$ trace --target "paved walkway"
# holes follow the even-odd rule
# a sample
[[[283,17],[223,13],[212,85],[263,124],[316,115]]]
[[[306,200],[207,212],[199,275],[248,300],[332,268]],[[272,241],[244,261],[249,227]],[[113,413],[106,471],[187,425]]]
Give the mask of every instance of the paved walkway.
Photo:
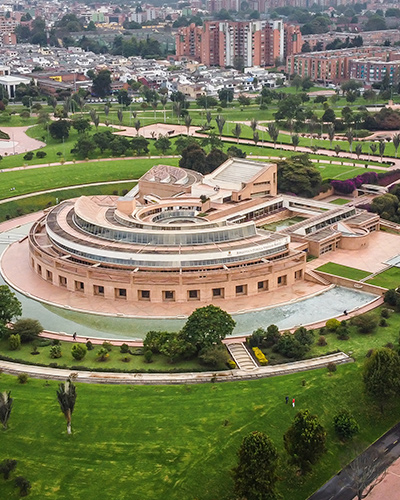
[[[331,355],[274,366],[259,367],[251,371],[237,369],[217,372],[179,373],[123,373],[80,371],[27,365],[0,360],[0,369],[5,373],[14,374],[25,373],[31,377],[36,378],[56,380],[64,380],[73,373],[73,377],[79,382],[92,383],[121,384],[150,385],[162,385],[219,382],[249,380],[293,373],[326,367],[329,363],[342,364],[354,361],[344,353],[336,353]]]
[[[5,154],[10,155],[18,154],[37,149],[38,149],[43,147],[47,145],[43,142],[36,139],[29,137],[25,132],[34,125],[29,126],[17,127],[5,127],[1,126],[1,130],[9,135],[10,139],[9,140],[5,139],[0,139],[0,154],[4,156]]]

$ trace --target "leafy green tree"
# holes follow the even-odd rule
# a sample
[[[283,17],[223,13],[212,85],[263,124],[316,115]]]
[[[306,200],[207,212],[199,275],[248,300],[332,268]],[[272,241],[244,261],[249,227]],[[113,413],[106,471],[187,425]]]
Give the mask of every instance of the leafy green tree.
[[[109,149],[111,143],[114,137],[111,131],[110,130],[106,130],[101,132],[97,132],[92,136],[98,148],[99,148],[103,154],[105,150]]]
[[[163,154],[164,154],[169,150],[171,146],[171,142],[169,138],[167,136],[163,136],[161,134],[157,140],[156,140],[154,144],[155,148]]]
[[[310,414],[309,410],[302,410],[297,413],[291,426],[284,435],[284,446],[290,457],[291,462],[299,467],[302,473],[308,472],[313,464],[315,464],[325,451],[326,431],[320,423],[318,417]]]
[[[179,162],[179,167],[184,168],[190,169],[204,174],[207,170],[206,159],[206,155],[204,150],[197,144],[189,144],[189,146],[183,150],[181,155],[182,157]]]
[[[275,123],[269,123],[267,129],[272,141],[273,141],[274,145],[274,148],[276,148],[276,143],[278,139],[279,135],[279,130],[276,125]]]
[[[300,359],[304,358],[305,354],[310,350],[309,346],[300,342],[294,335],[289,332],[287,332],[281,335],[274,346],[274,351],[279,353],[288,358],[293,359]]]
[[[309,159],[308,155],[304,154],[298,154],[284,160],[278,161],[278,173],[277,177],[278,181],[278,189],[282,192],[289,192],[297,194],[301,196],[312,197],[318,194],[322,180],[320,172],[316,168]]]
[[[131,104],[132,100],[127,91],[128,90],[122,89],[120,90],[119,90],[117,95],[118,101],[119,104],[124,106],[127,107]]]
[[[351,324],[355,325],[358,328],[359,332],[364,334],[371,333],[377,326],[377,321],[373,315],[369,314],[362,314],[351,319]]]
[[[298,135],[296,134],[294,135],[292,135],[291,139],[294,150],[295,152],[298,145],[299,145],[300,139]]]
[[[71,125],[71,122],[68,120],[60,119],[55,121],[54,121],[50,124],[49,128],[49,132],[53,139],[63,140],[68,138]]]
[[[355,153],[357,157],[357,159],[359,159],[361,154],[362,154],[362,145],[361,143],[357,143],[355,149]]]
[[[142,136],[137,136],[139,137],[133,137],[131,140],[131,146],[133,150],[134,151],[138,154],[148,153],[149,151],[148,147],[149,143],[149,142],[146,138]]]
[[[218,97],[220,101],[232,102],[234,97],[234,93],[233,89],[231,89],[223,88],[218,91]]]
[[[0,474],[2,474],[4,479],[8,480],[11,473],[15,469],[17,465],[17,461],[16,460],[8,459],[4,459],[0,464]]]
[[[4,429],[7,429],[7,426],[8,422],[11,412],[13,402],[13,398],[11,398],[11,391],[2,391],[4,392],[0,392],[0,421],[3,426]]]
[[[314,334],[312,330],[308,330],[304,327],[299,327],[293,334],[294,338],[298,341],[303,345],[308,346],[312,345],[314,342]]]
[[[195,347],[198,351],[211,345],[220,343],[225,337],[231,335],[236,323],[229,314],[220,308],[213,305],[209,305],[204,307],[196,309],[188,318],[181,332],[182,338]]]
[[[11,334],[8,340],[9,344],[9,349],[12,350],[16,350],[20,349],[21,343],[21,339],[19,335],[17,334]]]
[[[103,98],[111,93],[111,72],[108,70],[102,70],[93,78],[92,89],[92,93],[96,96]]]
[[[220,140],[222,135],[223,130],[226,120],[222,115],[217,115],[217,116],[215,119],[215,120],[217,124],[218,129],[220,137]]]
[[[277,473],[278,459],[278,453],[276,448],[268,436],[262,432],[255,431],[244,437],[238,453],[239,463],[233,470],[234,488],[237,498],[242,498],[248,500],[272,500],[278,497],[275,490],[278,477]]]
[[[358,423],[352,415],[348,410],[344,409],[337,412],[333,419],[334,428],[336,433],[340,439],[345,440],[351,439],[354,435],[358,433],[360,429]]]
[[[391,399],[398,395],[400,390],[400,357],[396,352],[388,348],[380,348],[375,350],[369,358],[364,362],[363,377],[366,393],[373,398],[378,404],[382,413],[384,412],[384,405]]]
[[[393,135],[392,140],[395,150],[395,156],[397,159],[397,154],[400,143],[400,134],[397,133]]]
[[[242,131],[242,128],[240,124],[238,123],[236,123],[234,129],[233,128],[233,133],[237,140],[237,143],[239,143],[239,139]]]
[[[86,345],[82,344],[74,344],[71,349],[71,353],[74,359],[81,361],[86,355],[87,351],[87,349]]]
[[[66,419],[67,423],[67,433],[71,435],[72,429],[72,423],[71,425],[72,418],[72,414],[75,406],[76,398],[76,388],[71,379],[67,379],[65,383],[61,383],[57,392],[57,396],[60,408]]]
[[[23,318],[25,319],[20,319],[14,323],[13,330],[14,335],[20,335],[21,342],[28,342],[36,339],[43,330],[42,326],[38,320],[27,318]]]
[[[385,150],[386,145],[385,141],[381,140],[379,142],[379,151],[381,162],[382,162],[383,157]]]
[[[91,128],[91,126],[89,120],[85,118],[77,118],[72,121],[72,126],[79,134],[88,132]]]
[[[229,156],[230,157],[242,158],[246,158],[247,154],[242,150],[236,146],[232,145],[227,149],[227,153]]]
[[[93,136],[81,135],[80,135],[77,142],[75,143],[74,148],[70,151],[72,152],[83,158],[87,158],[91,152],[93,152],[96,148],[96,143],[93,138]]]
[[[206,173],[210,173],[218,167],[228,159],[228,155],[221,150],[217,148],[213,148],[210,152],[206,157],[207,171]]]
[[[7,285],[0,285],[0,323],[4,325],[12,321],[12,319],[21,316],[22,312],[22,308],[21,304],[14,293],[10,289]]]

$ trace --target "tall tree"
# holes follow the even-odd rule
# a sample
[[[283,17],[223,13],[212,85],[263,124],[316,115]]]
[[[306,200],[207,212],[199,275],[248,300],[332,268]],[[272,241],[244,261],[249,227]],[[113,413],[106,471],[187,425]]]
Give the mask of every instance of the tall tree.
[[[166,136],[160,135],[158,139],[155,141],[154,145],[156,149],[162,152],[162,154],[165,154],[171,146],[171,142],[167,135]]]
[[[11,391],[3,391],[5,392],[0,392],[0,421],[3,426],[4,429],[7,429],[7,426],[8,422],[11,412],[13,402],[13,398],[11,398]]]
[[[256,147],[257,145],[257,144],[259,141],[259,133],[256,131],[254,131],[253,134],[253,140],[255,144]]]
[[[67,433],[71,434],[72,430],[71,421],[74,408],[76,400],[76,388],[71,379],[67,379],[66,383],[61,383],[57,392],[57,396],[60,408],[65,417],[67,421]]]
[[[103,98],[111,93],[111,72],[108,70],[102,70],[94,77],[92,85],[92,93],[96,96]]]
[[[254,431],[245,437],[238,452],[239,463],[233,470],[234,483],[235,483],[234,489],[237,497],[249,500],[271,500],[276,498],[275,486],[278,479],[277,473],[278,457],[278,453],[276,448],[268,436],[262,432]]]
[[[295,417],[291,426],[284,435],[284,446],[291,458],[291,462],[299,467],[302,473],[308,472],[313,464],[315,464],[325,451],[326,432],[320,423],[317,416],[310,414],[309,410],[301,410]]]
[[[4,325],[10,322],[14,319],[22,315],[22,307],[20,302],[15,295],[10,289],[7,285],[0,285],[0,323]]]
[[[395,156],[397,159],[397,154],[400,143],[400,134],[397,133],[393,135],[392,140],[395,150]]]
[[[381,348],[375,350],[370,357],[365,360],[363,372],[363,378],[367,394],[371,396],[379,405],[381,411],[383,414],[385,403],[392,399],[400,393],[400,357],[396,352],[388,348]]]
[[[291,137],[292,144],[294,148],[294,151],[296,151],[296,149],[299,144],[300,140],[298,135],[296,134]]]
[[[362,145],[361,143],[357,143],[355,149],[355,153],[357,157],[357,159],[359,159],[361,154],[362,154]]]
[[[382,161],[386,146],[386,144],[384,140],[380,140],[379,143],[379,151],[380,157],[381,163]]]
[[[352,147],[354,136],[352,129],[349,129],[346,133],[346,137],[349,144],[349,148],[351,154],[352,152]]]
[[[157,99],[154,99],[151,101],[151,105],[153,109],[154,113],[154,119],[156,119],[156,111],[158,106],[158,102]]]
[[[371,143],[373,144],[370,144],[370,148],[372,153],[375,154],[377,150],[377,145],[375,143]]]
[[[330,147],[332,148],[332,143],[335,137],[335,128],[333,124],[330,124],[328,128],[328,135],[330,143]]]
[[[186,116],[185,114],[184,120],[187,131],[187,135],[189,135],[190,127],[192,120],[191,116],[188,113]]]
[[[223,130],[226,120],[222,115],[217,115],[215,119],[219,131],[220,139],[221,139],[222,134]]]
[[[182,330],[182,337],[188,342],[197,348],[198,351],[206,347],[219,343],[227,336],[231,335],[236,323],[229,314],[220,308],[213,305],[209,305],[204,307],[196,309],[188,318]]]
[[[242,131],[242,128],[240,124],[238,123],[236,123],[234,129],[233,128],[233,133],[237,140],[237,143],[239,143],[239,139]]]
[[[250,123],[250,126],[253,132],[255,132],[257,128],[258,124],[258,121],[254,118],[253,118]]]
[[[49,127],[49,131],[51,136],[55,139],[62,140],[67,139],[69,136],[69,132],[71,125],[71,121],[67,120],[60,119],[52,122]]]
[[[267,129],[272,141],[273,141],[274,145],[274,150],[276,147],[276,143],[278,139],[279,135],[279,131],[275,123],[269,123],[269,124]]]
[[[166,121],[166,105],[168,101],[168,96],[165,94],[161,96],[160,100],[161,104],[163,106],[164,120],[164,124]]]
[[[139,135],[139,131],[141,127],[141,123],[140,120],[136,120],[134,124],[134,128],[135,128],[137,132],[137,136]]]
[[[334,150],[337,156],[338,157],[341,151],[341,148],[339,144],[335,145],[335,146]]]
[[[120,125],[122,125],[123,119],[123,113],[122,109],[118,109],[117,114],[118,119],[120,123]]]

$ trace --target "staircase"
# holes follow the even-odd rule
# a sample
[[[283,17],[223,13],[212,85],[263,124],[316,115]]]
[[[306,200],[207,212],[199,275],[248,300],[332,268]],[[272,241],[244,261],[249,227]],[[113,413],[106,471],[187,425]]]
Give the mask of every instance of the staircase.
[[[256,369],[258,367],[255,361],[246,348],[243,343],[231,343],[229,344],[225,344],[232,358],[235,362],[238,368],[242,370],[246,370],[248,371]]]
[[[332,284],[325,278],[320,275],[316,272],[310,269],[305,271],[305,279],[309,281],[327,286]]]

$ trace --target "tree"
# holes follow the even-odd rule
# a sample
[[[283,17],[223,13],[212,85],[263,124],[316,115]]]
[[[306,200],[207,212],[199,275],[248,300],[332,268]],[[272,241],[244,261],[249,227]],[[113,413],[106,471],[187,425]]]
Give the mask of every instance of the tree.
[[[310,414],[309,410],[301,410],[295,417],[292,425],[284,435],[284,446],[291,458],[291,462],[299,467],[302,473],[308,472],[313,464],[315,464],[325,451],[326,431],[320,423],[317,416]]]
[[[73,128],[79,133],[84,133],[90,130],[91,126],[89,120],[84,118],[78,118],[74,120],[73,119],[72,124]]]
[[[102,70],[93,78],[92,87],[92,93],[96,96],[103,98],[111,93],[111,72],[108,70]]]
[[[156,112],[158,105],[158,101],[155,99],[151,101],[151,107],[153,108],[154,114],[154,119],[156,119]]]
[[[278,189],[282,192],[289,192],[297,194],[301,196],[312,197],[318,194],[322,181],[321,175],[319,171],[310,160],[307,154],[298,154],[284,160],[277,161],[278,167],[277,177],[278,183]]]
[[[275,123],[269,123],[267,129],[272,141],[273,141],[274,145],[274,150],[276,147],[276,143],[279,136],[279,131]]]
[[[123,119],[123,113],[122,109],[118,109],[117,114],[118,119],[120,123],[120,125],[122,125]]]
[[[171,142],[169,138],[166,136],[160,135],[158,139],[156,140],[154,144],[155,148],[163,154],[164,154],[169,150],[171,146]]]
[[[226,154],[221,150],[217,148],[213,148],[207,156],[206,159],[206,163],[208,168],[206,173],[210,173],[218,167],[228,159],[228,155]]]
[[[233,470],[234,483],[235,483],[234,489],[237,497],[249,500],[271,500],[276,498],[275,487],[278,478],[277,473],[278,457],[278,453],[276,448],[268,436],[262,432],[255,431],[244,437],[238,452],[239,463]]]
[[[86,345],[82,344],[74,344],[71,349],[71,353],[74,359],[79,361],[84,359],[84,356],[85,358],[87,352],[87,348]]]
[[[384,140],[380,140],[379,143],[379,151],[381,162],[385,151],[386,144]]]
[[[224,117],[221,115],[217,115],[217,116],[215,119],[219,131],[220,139],[221,139],[222,134],[224,126],[226,121]]]
[[[334,416],[333,421],[335,431],[341,440],[346,440],[350,439],[359,432],[359,425],[355,419],[348,410],[344,409],[345,410],[341,410]]]
[[[400,386],[400,356],[394,351],[386,347],[375,350],[370,357],[365,360],[363,371],[363,378],[366,392],[370,396],[378,403],[382,414],[384,411],[384,404],[399,394]]]
[[[361,154],[362,154],[362,145],[361,143],[357,143],[355,149],[355,153],[357,157],[357,159],[359,159]]]
[[[258,121],[254,118],[253,118],[250,123],[250,126],[253,132],[253,134],[256,130],[258,125]]]
[[[393,135],[392,140],[395,150],[395,156],[397,159],[397,154],[400,143],[400,134],[397,133]]]
[[[330,143],[330,147],[332,148],[332,143],[335,137],[335,128],[333,124],[330,124],[328,128],[328,135]]]
[[[5,325],[13,320],[11,319],[18,317],[22,315],[22,308],[21,304],[14,293],[10,289],[7,285],[0,285],[0,323]]]
[[[251,102],[249,97],[246,96],[242,94],[241,93],[238,97],[238,103],[242,106],[249,106]]]
[[[228,103],[233,101],[234,96],[234,92],[233,89],[231,89],[223,88],[218,91],[218,97],[221,102],[224,101]]]
[[[12,407],[13,402],[13,398],[11,398],[11,391],[4,391],[0,393],[0,421],[3,426],[4,429],[7,429],[7,425],[10,415]]]
[[[239,139],[242,131],[242,128],[240,124],[238,123],[236,123],[234,129],[233,128],[233,133],[237,140],[237,143],[239,143]]]
[[[96,148],[96,143],[93,138],[93,137],[85,135],[81,135],[78,139],[78,140],[75,144],[73,150],[70,151],[72,152],[76,152],[77,155],[83,158],[87,158],[92,151]]]
[[[144,153],[148,153],[149,151],[148,147],[149,143],[149,141],[145,138],[141,136],[137,136],[139,137],[133,137],[131,140],[131,146],[133,150],[134,151],[138,154]]]
[[[185,125],[187,130],[187,135],[189,135],[190,127],[192,120],[191,116],[188,113],[184,118]]]
[[[371,492],[386,476],[386,469],[382,474],[382,463],[385,463],[386,467],[390,464],[388,457],[378,452],[373,452],[366,453],[365,452],[359,455],[346,469],[346,473],[350,480],[350,488],[355,494],[358,500],[362,500],[368,496]]]
[[[119,104],[124,106],[127,107],[131,104],[132,100],[127,91],[128,90],[122,89],[120,90],[119,90],[117,95],[118,101]]]
[[[136,120],[134,123],[134,128],[135,128],[137,132],[137,136],[139,136],[139,132],[141,127],[141,123],[140,120]]]
[[[352,153],[352,147],[354,135],[352,130],[350,128],[346,133],[346,137],[349,144],[350,153]]]
[[[372,153],[375,154],[377,150],[377,145],[375,143],[371,143],[373,144],[370,144],[370,148]]]
[[[338,157],[341,151],[341,148],[339,144],[337,144],[336,146],[335,144],[334,150],[337,156]]]
[[[71,379],[67,379],[66,383],[61,383],[57,391],[57,396],[60,408],[65,417],[67,421],[67,433],[71,434],[72,431],[71,424],[72,415],[74,408],[76,400],[76,388]]]
[[[296,134],[291,137],[292,144],[294,148],[294,151],[296,151],[296,149],[299,144],[300,140],[298,135]]]
[[[166,121],[166,112],[165,108],[168,101],[168,96],[166,95],[162,95],[160,99],[161,105],[163,106],[164,120],[164,124]]]
[[[334,110],[330,108],[329,108],[327,109],[326,109],[322,117],[322,121],[325,122],[335,123],[336,117]]]
[[[71,126],[71,122],[68,120],[60,119],[52,122],[49,127],[49,132],[53,139],[64,140],[62,139],[67,139],[69,136],[69,131]]]
[[[259,133],[255,131],[254,133],[253,131],[253,140],[255,144],[255,146],[257,146],[257,142],[258,144],[260,138],[259,137]]]
[[[236,323],[229,314],[220,308],[213,305],[209,305],[204,307],[196,309],[188,318],[182,330],[182,337],[199,351],[204,348],[219,343],[227,336],[231,335]]]
[[[201,173],[205,174],[207,169],[206,160],[206,155],[204,150],[197,144],[190,144],[183,150],[181,155],[182,157],[179,162],[179,166],[183,168],[194,170]]]
[[[28,342],[36,339],[43,330],[43,328],[39,321],[37,320],[27,318],[25,319],[20,319],[14,323],[13,329],[13,333],[20,336],[22,342]]]

